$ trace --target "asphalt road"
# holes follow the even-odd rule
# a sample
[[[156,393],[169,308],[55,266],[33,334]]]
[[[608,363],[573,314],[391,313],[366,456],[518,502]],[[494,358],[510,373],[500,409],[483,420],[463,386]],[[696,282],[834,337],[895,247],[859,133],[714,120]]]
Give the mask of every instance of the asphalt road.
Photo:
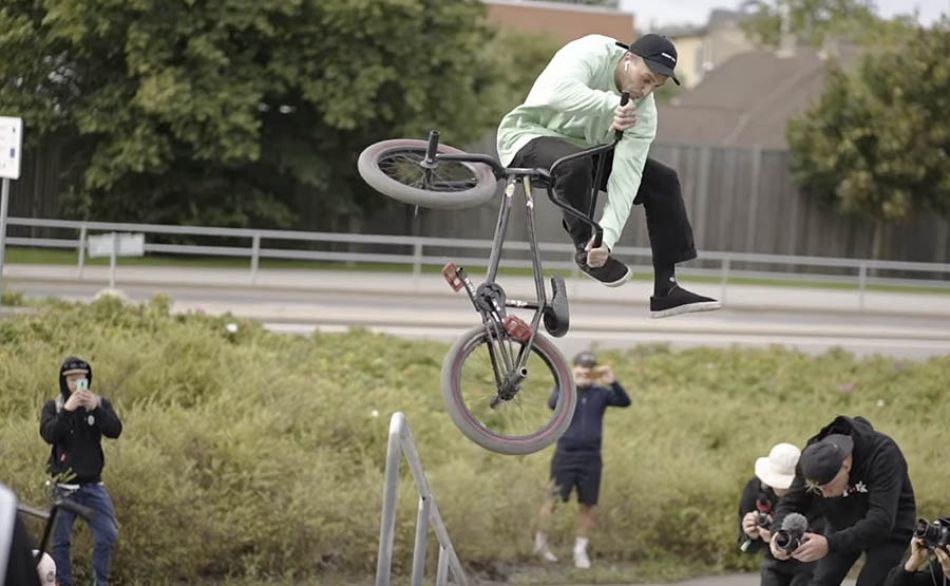
[[[557,343],[567,355],[592,346],[603,348],[625,348],[640,344],[664,343],[676,348],[696,346],[787,346],[817,354],[837,346],[860,356],[882,354],[904,359],[920,359],[950,353],[950,312],[939,306],[925,312],[857,311],[806,303],[808,296],[816,297],[823,292],[776,289],[766,305],[738,301],[718,311],[658,320],[650,319],[645,302],[650,292],[633,283],[622,289],[574,295],[571,302],[571,332]],[[464,293],[454,293],[443,284],[399,291],[400,282],[409,282],[409,276],[385,275],[394,286],[373,287],[366,274],[332,273],[327,280],[249,287],[242,276],[227,286],[227,271],[206,270],[201,272],[219,273],[217,281],[204,285],[196,274],[170,281],[153,269],[138,269],[137,278],[120,282],[119,288],[130,300],[143,301],[161,292],[173,298],[175,311],[203,311],[213,314],[230,313],[260,320],[275,332],[306,334],[315,330],[340,331],[353,325],[404,337],[450,341],[479,321]],[[53,297],[87,302],[105,287],[101,279],[81,281],[41,271],[21,271],[15,264],[6,279],[8,288],[31,298]],[[900,299],[898,305],[912,308],[921,304],[911,295]],[[729,295],[740,298],[741,290]]]

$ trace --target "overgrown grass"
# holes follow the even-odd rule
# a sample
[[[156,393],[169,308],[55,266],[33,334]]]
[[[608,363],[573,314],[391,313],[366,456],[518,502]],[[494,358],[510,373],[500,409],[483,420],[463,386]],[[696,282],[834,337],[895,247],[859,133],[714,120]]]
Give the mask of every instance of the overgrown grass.
[[[58,363],[69,353],[89,358],[95,369],[93,389],[113,401],[126,427],[120,440],[106,442],[106,481],[117,507],[121,536],[114,569],[119,580],[140,584],[231,580],[241,584],[288,582],[320,584],[369,583],[375,569],[384,460],[390,413],[406,412],[432,487],[461,560],[479,575],[523,583],[639,581],[672,576],[666,561],[678,558],[692,573],[754,568],[756,556],[740,556],[735,545],[735,513],[739,492],[752,473],[753,461],[780,440],[799,444],[837,414],[863,415],[899,442],[908,460],[922,516],[948,514],[945,446],[950,445],[950,356],[918,363],[879,358],[857,360],[841,350],[814,357],[784,349],[699,349],[677,352],[654,346],[604,354],[634,398],[633,408],[608,411],[599,525],[591,542],[596,574],[528,572],[535,514],[545,492],[550,452],[509,458],[484,451],[463,438],[446,416],[437,384],[446,344],[409,341],[358,331],[302,337],[271,334],[256,323],[225,316],[169,315],[167,298],[132,308],[107,298],[89,305],[45,304],[39,313],[0,319],[0,480],[15,489],[25,503],[45,504],[44,463],[49,450],[37,433],[42,402],[55,396]],[[418,496],[405,478],[400,493],[394,568],[401,576],[409,573]],[[551,538],[559,554],[569,560],[576,507],[560,507]],[[88,566],[88,534],[80,532],[77,570]],[[239,324],[237,333],[228,333],[228,322]]]

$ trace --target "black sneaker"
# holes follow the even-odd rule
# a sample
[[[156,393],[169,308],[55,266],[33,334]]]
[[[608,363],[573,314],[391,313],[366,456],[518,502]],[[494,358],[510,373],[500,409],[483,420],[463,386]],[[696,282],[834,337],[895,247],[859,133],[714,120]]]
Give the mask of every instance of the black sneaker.
[[[595,268],[588,266],[586,260],[588,254],[584,251],[578,251],[575,256],[575,261],[582,272],[589,277],[609,287],[617,287],[622,285],[631,277],[631,270],[624,264],[612,257],[608,257],[607,261],[603,266]]]
[[[650,300],[651,318],[663,318],[685,313],[715,310],[721,308],[721,303],[717,300],[699,295],[682,288],[675,284],[665,296],[651,296]]]

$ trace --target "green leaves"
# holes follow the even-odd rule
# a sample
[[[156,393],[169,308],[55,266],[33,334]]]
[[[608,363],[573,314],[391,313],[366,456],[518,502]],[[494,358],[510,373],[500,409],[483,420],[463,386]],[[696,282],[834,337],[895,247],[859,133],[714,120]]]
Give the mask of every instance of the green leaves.
[[[950,49],[950,20],[945,19],[931,29],[920,29],[898,49],[867,54],[855,72],[850,74],[835,69],[829,73],[824,93],[816,107],[789,123],[788,136],[793,156],[793,175],[803,189],[846,212],[866,215],[880,223],[905,219],[915,209],[932,208],[946,215],[950,210],[950,123],[946,116],[950,103],[950,66],[944,57]]]
[[[64,167],[81,169],[72,187],[75,202],[85,202],[79,212],[102,220],[219,222],[225,220],[254,225],[294,224],[290,206],[299,198],[333,218],[332,210],[367,211],[385,200],[370,193],[356,175],[354,157],[370,142],[402,135],[422,136],[431,128],[439,128],[447,141],[462,144],[491,130],[528,90],[530,78],[511,83],[525,61],[504,48],[484,20],[484,7],[478,0],[283,0],[279,2],[156,0],[8,0],[0,11],[0,51],[9,57],[0,62],[0,103],[5,114],[24,117],[32,144],[53,140],[70,140]],[[537,70],[554,51],[533,49],[527,71]],[[129,205],[130,196],[160,207]],[[213,194],[207,189],[226,187],[229,191]]]

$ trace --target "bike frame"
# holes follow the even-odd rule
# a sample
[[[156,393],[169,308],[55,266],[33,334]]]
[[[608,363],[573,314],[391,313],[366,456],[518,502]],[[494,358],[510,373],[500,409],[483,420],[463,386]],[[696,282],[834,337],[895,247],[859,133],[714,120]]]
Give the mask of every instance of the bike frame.
[[[610,143],[586,149],[558,159],[549,169],[533,168],[506,168],[498,161],[489,155],[464,153],[459,154],[437,153],[438,133],[434,131],[430,133],[426,159],[420,164],[428,170],[434,169],[440,161],[449,161],[486,164],[491,168],[496,178],[507,180],[500,206],[485,281],[476,288],[460,268],[455,272],[482,318],[489,342],[488,348],[499,393],[497,400],[510,400],[517,392],[520,384],[527,376],[526,364],[542,317],[549,306],[543,281],[543,269],[536,238],[532,184],[544,185],[550,200],[566,214],[591,226],[594,235],[593,246],[600,246],[603,230],[592,218],[606,158],[600,157],[588,215],[578,211],[558,197],[553,188],[555,174],[558,168],[574,160],[605,154],[616,146],[620,136]],[[515,195],[519,190],[524,196],[526,211],[526,224],[536,295],[535,301],[506,299],[496,279]],[[502,334],[507,307],[535,311],[530,324],[530,334],[516,356]],[[498,302],[504,298],[504,308]],[[500,369],[499,360],[504,367]]]

